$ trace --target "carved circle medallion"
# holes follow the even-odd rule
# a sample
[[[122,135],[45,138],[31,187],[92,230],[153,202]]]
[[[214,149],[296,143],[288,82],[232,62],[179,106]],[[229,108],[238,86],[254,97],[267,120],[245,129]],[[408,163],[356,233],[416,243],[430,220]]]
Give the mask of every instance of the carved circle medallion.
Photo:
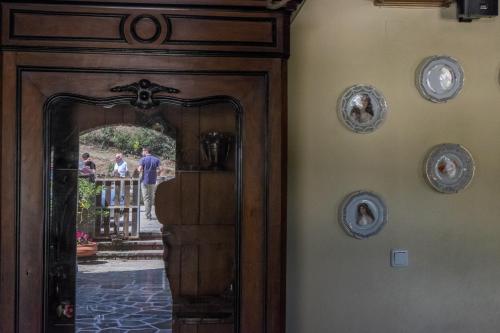
[[[154,16],[144,14],[146,15],[139,15],[133,19],[130,25],[130,32],[133,39],[141,43],[152,43],[156,41],[160,36],[162,32],[162,26],[158,19]]]

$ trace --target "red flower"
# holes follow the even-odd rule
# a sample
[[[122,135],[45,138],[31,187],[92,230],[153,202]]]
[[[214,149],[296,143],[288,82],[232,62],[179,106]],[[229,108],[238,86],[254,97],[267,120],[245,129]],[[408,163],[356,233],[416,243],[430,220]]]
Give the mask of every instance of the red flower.
[[[88,243],[92,241],[92,240],[88,234],[82,231],[77,230],[76,233],[76,240],[78,245],[88,244]]]
[[[74,314],[74,306],[68,302],[66,301],[65,301],[58,305],[56,311],[59,318],[64,317],[69,319],[73,318]]]
[[[63,311],[63,315],[68,318],[72,318],[74,315],[74,306],[71,304],[65,304],[64,307]]]

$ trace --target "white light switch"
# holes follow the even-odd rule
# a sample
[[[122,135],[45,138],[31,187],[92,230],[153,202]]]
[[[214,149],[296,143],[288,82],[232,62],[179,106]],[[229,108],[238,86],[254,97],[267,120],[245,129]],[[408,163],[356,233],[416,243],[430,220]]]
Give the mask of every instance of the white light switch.
[[[408,250],[402,249],[391,249],[391,266],[394,267],[407,267],[408,265]]]

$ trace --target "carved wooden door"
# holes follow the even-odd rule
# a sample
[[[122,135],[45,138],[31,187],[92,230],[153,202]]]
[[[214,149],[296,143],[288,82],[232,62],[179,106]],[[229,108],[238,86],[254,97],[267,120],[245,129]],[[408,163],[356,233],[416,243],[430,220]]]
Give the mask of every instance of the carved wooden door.
[[[166,249],[165,255],[170,285],[174,302],[174,331],[179,332],[192,332],[194,327],[201,331],[233,332],[236,311],[235,292],[238,288],[236,277],[239,263],[235,260],[238,255],[236,248],[238,229],[241,224],[239,195],[241,188],[240,166],[237,162],[241,157],[241,111],[236,104],[226,103],[218,103],[210,106],[187,110],[179,114],[181,130],[178,134],[178,165],[175,179],[163,183],[158,187],[156,204],[158,217],[165,224],[163,232]],[[209,148],[220,150],[221,160],[217,162],[208,158]],[[206,144],[213,144],[212,148]]]
[[[21,93],[19,152],[19,231],[22,239],[18,244],[20,270],[23,274],[18,275],[19,327],[21,332],[40,332],[44,326],[47,332],[72,332],[71,322],[59,321],[56,315],[58,303],[65,297],[70,300],[75,288],[72,264],[73,229],[65,222],[72,213],[71,200],[74,196],[77,153],[74,148],[75,134],[73,130],[75,122],[82,128],[137,121],[138,113],[134,107],[124,105],[137,97],[130,94],[115,95],[108,90],[114,86],[138,81],[144,78],[181,90],[175,97],[163,93],[159,112],[177,129],[180,163],[174,180],[162,183],[158,188],[156,202],[158,218],[165,226],[169,275],[174,301],[175,332],[233,332],[238,325],[241,332],[259,332],[257,324],[266,311],[262,308],[266,293],[263,256],[265,217],[265,143],[266,106],[265,77],[260,75],[227,75],[222,72],[195,77],[188,73],[164,75],[145,71],[139,74],[119,73],[96,73],[82,69],[40,70],[31,68],[22,71],[19,76],[23,83]],[[230,134],[234,139],[234,149],[223,170],[205,170],[200,158],[199,138],[204,132],[215,130]],[[51,140],[48,125],[53,120],[59,135]],[[214,96],[232,96],[214,104]],[[215,79],[225,84],[214,87],[210,83]],[[104,108],[116,102],[117,97],[120,105]],[[188,120],[193,112],[197,120]],[[81,85],[82,80],[93,85]],[[49,192],[59,188],[62,192]],[[191,98],[200,95],[207,98]]]
[[[45,103],[43,110],[46,137],[44,143],[46,166],[45,181],[47,185],[45,193],[47,255],[45,260],[47,273],[46,277],[45,326],[47,331],[73,332],[73,325],[75,330],[114,328],[136,325],[138,329],[152,330],[166,327],[172,315],[174,332],[233,332],[238,318],[236,292],[238,288],[239,252],[235,245],[239,239],[240,214],[242,202],[238,199],[242,191],[241,164],[241,148],[242,110],[240,104],[228,97],[211,97],[192,99],[156,95],[160,90],[172,95],[182,94],[178,89],[165,87],[143,79],[138,82],[113,88],[112,92],[133,92],[134,96],[124,95],[115,97],[97,98],[65,93],[52,95]],[[107,290],[106,283],[95,290],[85,283],[85,277],[75,272],[74,222],[78,168],[78,150],[79,134],[91,128],[98,128],[114,124],[126,124],[153,128],[175,138],[177,154],[176,178],[157,185],[156,198],[156,214],[163,225],[164,256],[170,290],[173,297],[173,310],[167,298],[152,296],[141,299],[141,295],[132,291],[136,286],[115,285],[111,294]],[[149,281],[138,285],[145,295],[149,289],[158,289],[162,284]],[[101,299],[100,305],[94,303],[80,304],[73,295],[78,288],[82,299]],[[60,310],[74,305],[76,317],[61,316]],[[101,279],[121,280],[124,276],[102,271]],[[128,307],[106,302],[107,296],[131,303]],[[101,306],[109,322],[100,323],[99,311],[93,311],[93,306]],[[118,314],[106,313],[106,307],[119,308]],[[97,292],[107,294],[103,296],[82,295]],[[120,315],[124,311],[137,311],[129,316]],[[161,294],[167,296],[169,287]]]
[[[165,257],[174,300],[175,333],[239,332],[244,333],[284,332],[284,304],[286,185],[285,160],[286,144],[286,64],[290,10],[268,11],[264,1],[206,0],[153,2],[141,1],[144,6],[125,0],[104,6],[75,0],[73,5],[2,2],[2,156],[1,166],[0,283],[0,329],[2,333],[35,332],[74,332],[74,322],[57,316],[58,301],[74,299],[74,226],[71,221],[74,212],[76,160],[75,140],[80,131],[105,125],[148,123],[157,116],[175,129],[178,141],[176,178],[158,186],[156,200],[158,218],[164,226]],[[228,158],[217,167],[204,158],[200,143],[208,132],[226,134],[232,143]],[[171,89],[147,89],[140,84],[142,79]],[[134,84],[134,88],[111,89]],[[192,9],[183,8],[190,2]]]

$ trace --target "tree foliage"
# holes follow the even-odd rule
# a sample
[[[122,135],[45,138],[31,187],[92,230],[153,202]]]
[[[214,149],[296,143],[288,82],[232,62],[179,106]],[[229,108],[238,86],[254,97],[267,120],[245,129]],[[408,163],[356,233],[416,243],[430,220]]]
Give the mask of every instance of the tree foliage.
[[[81,143],[86,144],[99,146],[103,149],[112,148],[116,148],[125,154],[130,155],[140,156],[142,148],[147,146],[151,148],[153,154],[163,159],[175,160],[175,140],[157,131],[145,128],[122,126],[111,126],[92,131],[83,135],[80,137]]]

